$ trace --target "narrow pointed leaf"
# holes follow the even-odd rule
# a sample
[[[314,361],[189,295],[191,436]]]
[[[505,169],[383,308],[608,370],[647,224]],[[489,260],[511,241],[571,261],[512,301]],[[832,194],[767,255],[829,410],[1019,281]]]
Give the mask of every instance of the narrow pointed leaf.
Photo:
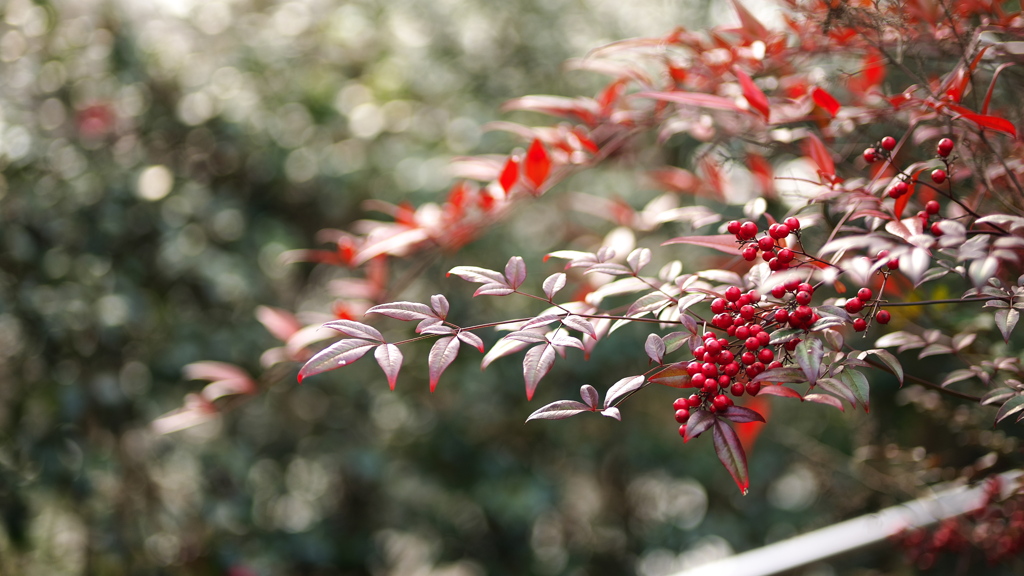
[[[825,146],[823,142],[812,132],[805,140],[805,153],[818,165],[820,172],[831,176],[835,176],[835,165],[830,152]]]
[[[686,363],[681,362],[670,365],[650,377],[651,382],[662,385],[678,388],[686,388],[695,387],[691,385],[691,378],[686,369]]]
[[[792,389],[782,385],[768,385],[761,387],[758,396],[763,395],[769,395],[803,400],[803,397],[799,393]]]
[[[713,436],[715,451],[723,465],[733,478],[740,491],[745,495],[749,488],[749,481],[746,456],[738,436],[731,426],[720,420],[715,420]]]
[[[540,381],[550,370],[554,362],[556,354],[554,347],[548,344],[543,344],[534,347],[527,351],[523,364],[523,370],[527,400],[531,399]]]
[[[849,387],[859,403],[864,407],[865,412],[870,412],[869,395],[870,388],[868,379],[862,372],[848,368],[840,373],[840,380]]]
[[[560,400],[547,405],[535,411],[527,418],[527,422],[540,419],[555,420],[565,419],[583,412],[587,412],[592,411],[590,407],[578,401]]]
[[[596,332],[592,324],[587,319],[577,316],[569,315],[561,319],[564,326],[588,335],[592,337],[596,337]]]
[[[816,382],[816,386],[829,393],[844,399],[851,404],[851,406],[856,407],[856,397],[851,389],[841,380],[834,378],[821,378]]]
[[[593,409],[597,409],[599,405],[600,401],[599,393],[597,391],[593,386],[586,384],[581,387],[580,394],[585,403]]]
[[[560,272],[551,275],[543,281],[543,290],[548,299],[552,300],[557,292],[561,290],[566,284],[566,275]]]
[[[550,338],[549,341],[553,346],[562,347],[571,347],[585,350],[585,348],[581,341],[577,338],[561,334]]]
[[[792,367],[781,367],[764,371],[751,381],[756,383],[761,382],[796,383],[807,382],[806,376],[801,369]]]
[[[458,353],[460,345],[460,340],[453,336],[449,336],[437,340],[432,347],[428,357],[428,370],[430,381],[430,391],[434,392],[439,379],[444,370],[453,362]]]
[[[1017,395],[1011,398],[1001,406],[997,413],[995,421],[997,423],[1010,416],[1024,410],[1024,396]]]
[[[723,235],[713,235],[691,236],[677,237],[669,240],[662,243],[662,246],[676,244],[686,244],[706,247],[730,254],[735,255],[739,253],[736,236],[729,234]]]
[[[473,296],[475,297],[480,295],[501,296],[505,296],[514,293],[514,289],[503,283],[491,283],[482,285],[474,292]]]
[[[875,349],[867,351],[875,355],[882,363],[886,365],[897,378],[902,386],[904,379],[904,372],[901,363],[896,357],[896,356],[886,350],[880,349]]]
[[[764,93],[754,82],[750,76],[737,66],[733,66],[733,71],[739,81],[743,94],[751,109],[755,111],[767,122],[770,117],[770,108],[768,100]]]
[[[457,333],[457,337],[463,342],[477,349],[481,352],[483,352],[485,348],[484,343],[480,337],[473,333],[464,330]]]
[[[820,341],[816,339],[809,339],[801,342],[797,347],[794,353],[795,359],[803,371],[809,383],[813,384],[817,381],[820,369],[823,352],[822,346]]]
[[[298,374],[298,378],[300,382],[307,377],[344,366],[362,357],[370,348],[377,346],[380,342],[361,339],[343,339],[329,346],[315,355],[307,361]]]
[[[766,421],[762,415],[755,411],[746,407],[733,405],[719,412],[720,416],[736,423],[762,422]]]
[[[662,308],[670,302],[668,296],[660,292],[651,292],[641,297],[634,302],[627,311],[626,316],[632,316],[657,310]]]
[[[403,359],[403,355],[397,346],[393,344],[383,344],[376,347],[374,354],[375,358],[379,365],[386,375],[390,389],[394,390]]]
[[[520,351],[528,347],[529,343],[513,340],[503,339],[496,342],[485,355],[481,362],[481,370],[486,369],[493,361],[503,357]]]
[[[551,161],[547,152],[544,146],[539,139],[534,139],[526,154],[523,166],[523,171],[526,178],[532,185],[535,189],[541,187],[547,179],[551,169]]]
[[[542,343],[547,342],[547,338],[543,333],[532,331],[524,330],[522,331],[518,331],[507,334],[504,338],[509,340],[513,340],[530,343]]]
[[[814,87],[811,91],[812,98],[817,105],[829,112],[830,115],[834,117],[840,109],[840,104],[830,93],[819,87]]]
[[[687,425],[686,431],[684,437],[684,443],[688,442],[692,439],[697,437],[711,427],[712,427],[717,419],[714,414],[706,410],[698,410],[691,413]]]
[[[499,177],[499,183],[506,194],[510,194],[517,181],[519,176],[518,163],[513,157],[509,157]]]
[[[843,412],[845,411],[841,400],[837,397],[826,394],[811,393],[804,396],[804,400],[834,407]]]
[[[666,353],[670,353],[674,352],[683,346],[692,334],[681,332],[672,332],[672,333],[665,335],[662,339],[666,347]]]
[[[374,306],[367,310],[366,314],[374,313],[405,321],[421,320],[436,317],[434,313],[428,306],[419,303],[400,301]]]
[[[630,269],[635,273],[639,273],[651,260],[651,250],[647,248],[639,248],[632,251],[627,257],[627,263]]]
[[[606,408],[615,404],[623,398],[641,388],[645,385],[646,380],[643,375],[624,377],[614,384],[606,393],[605,406]]]
[[[455,275],[467,281],[476,283],[487,284],[491,283],[506,284],[505,278],[500,272],[473,266],[458,266],[451,269],[447,275]]]
[[[376,340],[380,342],[384,341],[382,334],[376,329],[371,326],[358,322],[346,320],[336,320],[324,324],[324,326],[338,331],[350,337],[372,340]]]

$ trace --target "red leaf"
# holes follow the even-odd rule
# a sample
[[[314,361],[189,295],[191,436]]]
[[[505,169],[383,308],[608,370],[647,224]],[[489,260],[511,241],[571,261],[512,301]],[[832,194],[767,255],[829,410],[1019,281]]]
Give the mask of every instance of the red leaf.
[[[713,435],[715,451],[722,463],[729,472],[742,493],[746,496],[749,486],[749,481],[746,456],[743,448],[735,431],[727,424],[720,420],[715,420]]]
[[[550,172],[551,166],[551,162],[548,154],[544,146],[539,139],[535,139],[527,152],[523,168],[524,174],[527,180],[532,184],[535,189],[540,188],[547,178]]]
[[[393,344],[382,344],[375,349],[374,355],[376,360],[386,375],[390,389],[394,391],[398,374],[403,360],[403,356],[398,347]]]
[[[757,111],[766,122],[770,119],[770,106],[767,98],[763,92],[745,72],[737,66],[733,66],[733,72],[737,77],[743,90],[743,94],[751,108]]]
[[[597,98],[597,102],[601,108],[602,114],[606,116],[610,114],[612,107],[622,94],[623,90],[631,79],[623,77],[617,80],[608,85]]]
[[[736,104],[734,100],[727,98],[706,94],[677,91],[670,92],[645,92],[636,94],[637,97],[678,103],[688,105],[726,110],[738,112],[742,112],[744,110]]]
[[[454,360],[458,354],[460,343],[459,339],[454,336],[442,337],[434,343],[428,356],[428,370],[430,381],[430,391],[434,393],[438,381],[441,375],[444,371]]]
[[[830,176],[835,176],[835,166],[831,154],[819,138],[812,132],[804,142],[805,153],[818,165],[820,172]]]
[[[762,386],[758,393],[758,396],[763,395],[770,395],[782,397],[802,399],[802,397],[799,393],[792,389],[782,385],[770,385],[766,386]]]
[[[884,79],[886,75],[885,64],[885,60],[879,52],[871,52],[864,57],[860,74],[851,77],[848,83],[848,87],[850,91],[856,94],[863,94],[880,84]]]
[[[255,313],[258,321],[276,338],[282,341],[287,341],[289,337],[303,327],[292,313],[281,309],[264,306],[257,306]]]
[[[747,38],[751,40],[757,40],[766,41],[769,35],[768,31],[764,25],[755,17],[737,0],[732,0],[733,7],[736,11],[741,23],[742,28]]]
[[[548,344],[542,344],[529,349],[525,356],[523,364],[523,370],[526,389],[526,395],[528,400],[532,399],[535,390],[539,382],[550,370],[554,362],[556,354],[554,347]]]
[[[982,57],[990,46],[985,46],[977,54],[969,66],[959,65],[954,72],[949,78],[949,84],[944,94],[949,97],[952,101],[959,103],[970,80],[971,75],[979,63]]]
[[[841,400],[834,396],[823,394],[811,393],[813,394],[808,394],[803,398],[807,401],[818,403],[834,407],[841,411],[845,411]]]
[[[714,249],[734,255],[738,252],[735,235],[725,234],[723,235],[689,236],[674,238],[662,243],[662,245],[681,244],[687,244],[701,246]]]
[[[894,214],[897,220],[902,219],[902,215],[909,201],[915,192],[917,182],[919,177],[925,170],[923,169],[916,172],[908,183],[909,187],[907,193],[896,199],[894,206]]]
[[[678,388],[687,388],[694,387],[691,383],[691,378],[686,369],[686,363],[681,362],[669,366],[651,376],[650,381],[657,384]]]
[[[518,179],[518,162],[513,157],[509,157],[500,175],[499,182],[506,194],[509,194],[516,183]]]
[[[961,117],[971,121],[982,127],[1006,133],[1015,138],[1017,134],[1015,126],[1012,122],[1000,117],[991,115],[983,115],[965,111],[960,113]]]
[[[840,104],[830,93],[819,87],[814,87],[811,91],[812,98],[817,105],[829,112],[830,115],[834,117],[840,109]]]
[[[735,429],[742,445],[745,451],[750,451],[753,445],[763,428],[763,422],[750,422],[736,425]],[[749,408],[761,414],[767,418],[771,411],[771,404],[766,397],[757,396],[748,405]]]
[[[763,194],[770,197],[774,196],[774,178],[772,165],[763,157],[756,154],[751,153],[747,155],[747,164],[749,169],[754,176]]]

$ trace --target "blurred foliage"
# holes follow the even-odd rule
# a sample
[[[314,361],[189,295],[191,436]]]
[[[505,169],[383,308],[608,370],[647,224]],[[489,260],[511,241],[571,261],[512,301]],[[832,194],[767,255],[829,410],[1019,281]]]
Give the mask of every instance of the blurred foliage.
[[[662,574],[734,549],[746,549],[909,497],[938,467],[921,462],[938,444],[935,426],[966,448],[949,455],[948,470],[988,453],[1016,451],[1016,439],[987,428],[954,406],[935,409],[932,394],[908,390],[876,400],[877,412],[841,416],[779,404],[752,457],[754,490],[742,499],[721,471],[709,444],[681,450],[668,405],[676,394],[663,390],[630,407],[628,427],[603,419],[522,426],[528,413],[517,362],[500,362],[482,374],[471,356],[452,366],[436,394],[427,394],[425,377],[408,368],[394,394],[369,362],[296,386],[290,376],[213,422],[169,437],[156,436],[146,427],[196,386],[180,379],[181,366],[199,360],[228,360],[258,373],[258,354],[274,342],[252,315],[258,303],[325,312],[324,272],[278,261],[285,250],[314,246],[318,229],[350,225],[368,198],[418,202],[448,187],[445,165],[452,154],[508,150],[511,139],[482,129],[507,98],[529,93],[593,93],[597,79],[564,69],[562,62],[619,37],[662,34],[674,24],[708,22],[718,11],[698,2],[575,0],[492,3],[476,0],[269,1],[265,0],[7,0],[0,8],[0,407],[0,574],[366,574],[385,575]],[[548,207],[526,211],[461,254],[459,263],[498,265],[511,252],[540,255],[560,239],[543,231],[559,221]],[[643,361],[624,349],[608,348],[572,373],[557,366],[539,403]],[[578,179],[574,185],[641,204],[627,167]],[[452,262],[438,262],[408,287],[409,296],[467,289],[442,277]],[[871,559],[881,569],[903,566],[896,556]],[[427,349],[409,349],[406,364],[416,367]]]

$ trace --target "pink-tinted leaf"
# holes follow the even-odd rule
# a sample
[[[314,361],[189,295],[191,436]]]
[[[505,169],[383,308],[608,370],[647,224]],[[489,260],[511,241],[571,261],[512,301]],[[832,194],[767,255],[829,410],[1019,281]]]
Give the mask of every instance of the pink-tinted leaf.
[[[302,326],[292,313],[281,309],[264,306],[258,306],[255,312],[258,320],[274,337],[283,342],[288,340],[288,338],[302,327]]]
[[[185,395],[184,406],[161,416],[151,423],[151,427],[155,434],[167,434],[193,427],[214,419],[218,416],[218,412],[213,405],[196,394]]]
[[[618,275],[631,274],[631,271],[627,267],[620,264],[606,262],[604,263],[599,263],[589,266],[585,273],[585,274],[596,273],[600,273],[612,275]]]
[[[481,352],[484,352],[485,346],[481,338],[474,333],[462,330],[458,332],[457,337],[463,342],[477,349]]]
[[[599,406],[600,400],[599,394],[593,386],[586,384],[581,387],[580,392],[581,397],[587,405],[596,410]]]
[[[617,420],[621,421],[621,415],[619,409],[616,407],[608,407],[601,411],[601,415],[606,417],[613,418]]]
[[[449,326],[443,325],[439,323],[435,323],[425,326],[422,330],[418,331],[422,334],[445,335],[455,335],[455,329]]]
[[[805,152],[817,165],[820,171],[826,175],[835,176],[835,166],[830,152],[816,134],[810,133],[804,141]]]
[[[499,183],[506,194],[510,194],[518,179],[519,170],[518,169],[518,163],[513,157],[509,157],[499,177]]]
[[[794,352],[794,356],[797,363],[803,371],[809,383],[814,385],[818,379],[821,363],[823,356],[823,348],[821,342],[816,339],[809,339],[803,341],[799,344]]]
[[[367,310],[366,314],[374,313],[405,321],[421,320],[436,317],[434,313],[428,306],[418,303],[401,301],[374,306]]]
[[[635,94],[635,97],[652,99],[699,107],[718,109],[739,112],[745,111],[738,106],[734,100],[718,96],[708,94],[677,91],[671,92],[644,92]]]
[[[376,347],[374,354],[376,361],[383,371],[387,378],[390,389],[394,390],[403,359],[403,355],[397,346],[393,344],[383,344]]]
[[[539,139],[534,139],[530,147],[527,152],[523,165],[523,171],[526,178],[533,186],[535,189],[539,188],[543,185],[549,174],[551,169],[551,160],[544,146]]]
[[[718,413],[722,417],[736,423],[765,422],[764,416],[755,411],[746,407],[733,405],[726,408]]]
[[[688,442],[692,439],[697,437],[715,424],[717,420],[714,414],[706,410],[696,410],[690,414],[686,429],[684,436],[684,443]]]
[[[588,335],[592,337],[596,337],[596,333],[592,324],[586,319],[579,316],[572,315],[568,315],[561,319],[564,326]]]
[[[595,118],[601,114],[600,106],[593,98],[570,98],[557,96],[539,95],[530,95],[511,100],[503,105],[502,109],[506,111],[511,110],[524,110],[544,113],[549,115],[576,118],[588,124],[592,124]]]
[[[770,385],[766,386],[762,386],[757,396],[764,395],[769,395],[790,398],[794,398],[802,400],[803,398],[799,393],[792,389],[782,385]]]
[[[845,411],[841,400],[837,397],[826,394],[811,393],[804,396],[804,400],[816,403],[827,405],[835,408],[843,412]]]
[[[792,367],[779,367],[781,368],[770,369],[760,374],[751,381],[755,383],[766,382],[791,383],[801,383],[807,380],[804,372],[800,369]]]
[[[749,481],[746,456],[738,436],[731,426],[720,420],[716,420],[714,424],[713,437],[716,454],[743,494],[746,495],[749,488]]]
[[[577,338],[561,334],[557,334],[548,341],[554,346],[561,347],[571,347],[581,349],[579,350],[584,350],[585,348],[581,341]]]
[[[817,380],[816,386],[829,393],[844,399],[851,404],[851,406],[856,407],[856,398],[852,390],[843,382],[835,378],[822,378]]]
[[[481,370],[485,369],[495,360],[520,351],[529,346],[529,343],[515,340],[503,339],[497,342],[485,355],[481,362]]]
[[[739,251],[735,236],[730,234],[723,235],[689,236],[674,238],[662,243],[662,245],[682,244],[686,244],[706,247],[721,251],[733,255],[737,255]]]
[[[453,336],[448,336],[437,340],[432,347],[428,357],[428,370],[430,382],[430,391],[434,393],[438,381],[441,375],[444,371],[454,360],[459,352],[460,340]]]
[[[514,293],[514,289],[503,283],[490,283],[482,285],[474,292],[473,296],[485,295],[496,296],[506,296]]]
[[[645,343],[645,350],[651,360],[660,364],[666,352],[666,347],[665,343],[659,335],[655,334],[649,334]]]
[[[487,284],[491,283],[506,284],[506,279],[501,273],[496,271],[473,266],[458,266],[451,269],[447,275],[455,275],[467,281],[476,283]]]
[[[691,377],[687,371],[685,362],[681,362],[672,364],[651,376],[650,381],[657,384],[677,388],[689,388],[696,387],[691,384]]]
[[[256,382],[250,378],[234,378],[218,380],[212,382],[203,388],[200,394],[204,400],[211,402],[228,395],[254,394],[257,390]]]
[[[227,363],[214,361],[201,361],[188,364],[182,368],[183,376],[188,380],[204,380],[208,381],[229,380],[241,379],[246,380],[251,379],[250,375],[243,369],[235,365]]]
[[[592,411],[590,407],[578,401],[560,400],[547,405],[533,412],[527,419],[527,421],[543,419],[554,420],[565,419],[580,413]]]
[[[431,296],[430,303],[431,307],[439,318],[443,319],[447,316],[450,307],[448,301],[445,296],[441,294]]]
[[[606,393],[605,406],[606,408],[618,403],[622,399],[643,387],[646,381],[644,375],[638,375],[623,378],[616,382]]]
[[[508,261],[505,268],[505,278],[508,285],[515,289],[519,287],[525,281],[527,272],[525,264],[522,258],[518,256],[513,256]]]
[[[556,354],[554,347],[548,344],[543,344],[534,347],[527,351],[523,364],[524,379],[526,387],[526,396],[529,401],[532,397],[540,380],[549,372],[554,362]]]
[[[427,330],[430,330],[432,326],[437,326],[442,324],[442,320],[439,318],[435,318],[427,318],[420,321],[415,331],[418,333],[422,333]]]
[[[518,331],[507,334],[504,338],[507,339],[530,343],[543,343],[547,342],[547,337],[539,332],[523,330],[524,331]]]
[[[1019,311],[1014,308],[1002,308],[995,311],[995,322],[1005,341],[1008,343],[1012,332],[1019,320]]]
[[[299,383],[306,377],[341,367],[351,363],[360,358],[371,348],[379,345],[379,341],[372,341],[360,339],[343,339],[329,346],[315,355],[303,366],[298,375]]]
[[[632,304],[627,311],[626,316],[635,316],[640,314],[657,310],[664,307],[670,303],[669,297],[665,294],[661,292],[652,292],[641,297]]]
[[[672,353],[679,349],[684,345],[691,335],[691,333],[681,332],[672,332],[661,338],[666,347],[666,353]]]
[[[534,318],[523,325],[522,329],[524,330],[548,325],[556,321],[564,320],[563,314],[549,313]]]
[[[376,329],[371,326],[358,322],[347,320],[335,320],[324,324],[325,327],[335,330],[352,338],[360,338],[369,340],[384,341],[382,334]]]
[[[551,275],[544,280],[543,285],[543,290],[548,299],[552,300],[558,291],[560,291],[566,284],[566,275],[560,272]]]
[[[827,111],[831,116],[835,117],[841,107],[840,103],[828,92],[818,86],[811,89],[811,96],[816,104]]]
[[[755,110],[766,122],[770,119],[770,106],[767,98],[763,92],[745,72],[739,66],[733,66],[733,71],[738,79],[745,97],[751,109]]]
[[[635,273],[639,273],[643,267],[650,263],[651,259],[651,250],[647,248],[637,248],[630,253],[627,257],[627,263],[630,269]]]

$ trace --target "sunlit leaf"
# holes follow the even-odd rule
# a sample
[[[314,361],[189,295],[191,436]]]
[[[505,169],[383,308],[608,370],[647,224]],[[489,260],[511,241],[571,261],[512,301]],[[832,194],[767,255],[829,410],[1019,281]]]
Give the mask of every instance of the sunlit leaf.
[[[374,352],[375,358],[381,368],[384,372],[391,390],[395,389],[396,382],[403,360],[403,355],[397,346],[393,344],[383,344],[376,347]]]
[[[445,370],[454,360],[458,353],[460,345],[460,341],[457,337],[449,336],[437,340],[432,347],[428,356],[428,369],[430,384],[430,391],[434,392],[439,379],[441,375]]]
[[[637,376],[631,376],[623,378],[618,381],[607,391],[605,401],[605,407],[609,407],[617,403],[623,398],[631,394],[645,385],[646,379],[642,374]]]
[[[376,329],[371,326],[358,322],[347,320],[335,320],[324,324],[325,327],[338,331],[347,336],[354,338],[359,338],[371,340],[384,341],[382,334]]]
[[[527,352],[523,362],[523,370],[527,400],[531,399],[540,381],[550,370],[554,362],[556,354],[554,347],[548,344],[541,344],[529,349]]]
[[[578,401],[560,400],[549,404],[536,410],[527,418],[527,422],[540,419],[557,420],[568,418],[583,412],[588,412],[592,411],[590,407]]]
[[[343,339],[329,346],[315,355],[307,361],[298,374],[298,378],[300,382],[307,377],[344,366],[351,363],[360,358],[371,348],[378,345],[380,341],[371,341],[360,339]]]

